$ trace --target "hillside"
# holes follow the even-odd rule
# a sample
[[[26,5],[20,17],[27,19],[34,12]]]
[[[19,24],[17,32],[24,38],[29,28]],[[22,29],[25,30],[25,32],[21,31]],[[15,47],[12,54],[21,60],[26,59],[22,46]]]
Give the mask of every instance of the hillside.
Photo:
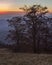
[[[24,53],[13,53],[6,50],[8,49],[3,48],[2,50],[0,47],[0,65],[52,65],[52,55],[50,54],[36,54]]]

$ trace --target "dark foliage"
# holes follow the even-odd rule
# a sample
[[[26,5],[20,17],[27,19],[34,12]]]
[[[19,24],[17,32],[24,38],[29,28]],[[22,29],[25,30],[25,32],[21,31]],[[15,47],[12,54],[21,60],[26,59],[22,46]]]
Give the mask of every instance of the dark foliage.
[[[7,38],[11,39],[13,42],[15,46],[14,48],[16,49],[14,50],[20,52],[18,51],[22,52],[21,51],[27,52],[31,52],[31,51],[35,53],[46,52],[47,53],[50,49],[48,47],[51,42],[51,41],[48,42],[50,35],[49,28],[47,22],[52,20],[49,19],[51,18],[47,18],[49,17],[45,16],[47,12],[48,14],[47,7],[43,7],[39,5],[34,5],[30,7],[27,7],[26,4],[24,8],[19,8],[22,9],[27,13],[22,17],[14,17],[10,20],[8,20],[9,24],[9,26],[13,27],[11,28],[13,29],[9,30],[9,33]],[[23,20],[23,24],[22,22]],[[25,20],[25,24],[24,22]]]

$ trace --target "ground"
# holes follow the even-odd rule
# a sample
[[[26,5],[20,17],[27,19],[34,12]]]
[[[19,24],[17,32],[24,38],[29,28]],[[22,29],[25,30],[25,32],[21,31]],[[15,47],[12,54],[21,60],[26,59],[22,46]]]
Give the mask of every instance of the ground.
[[[13,52],[6,50],[8,49],[3,48],[5,49],[0,49],[0,65],[52,65],[52,54],[38,54],[26,53],[11,53]]]

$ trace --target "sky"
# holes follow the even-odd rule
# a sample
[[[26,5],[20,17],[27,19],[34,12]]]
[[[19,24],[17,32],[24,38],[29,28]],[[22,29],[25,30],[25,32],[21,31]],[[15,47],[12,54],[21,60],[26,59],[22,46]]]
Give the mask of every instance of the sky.
[[[31,5],[35,4],[39,4],[43,6],[47,6],[49,11],[52,12],[52,0],[0,0],[0,12],[11,11],[20,11],[19,8],[24,6],[25,5],[31,6]]]

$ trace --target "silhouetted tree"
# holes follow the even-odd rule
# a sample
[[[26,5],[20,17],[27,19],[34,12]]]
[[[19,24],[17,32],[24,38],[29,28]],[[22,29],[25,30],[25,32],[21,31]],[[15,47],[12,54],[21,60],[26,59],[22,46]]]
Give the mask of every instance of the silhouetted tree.
[[[13,27],[11,28],[13,29],[9,30],[8,38],[14,41],[15,45],[15,50],[18,51],[19,51],[20,48],[19,45],[21,42],[21,47],[23,42],[25,44],[30,43],[30,45],[33,39],[33,44],[32,42],[33,46],[33,50],[35,54],[36,53],[38,52],[39,53],[40,48],[41,50],[40,46],[40,42],[42,45],[43,46],[44,43],[46,45],[44,46],[46,50],[47,48],[47,40],[49,33],[49,28],[47,26],[47,22],[49,18],[46,16],[45,16],[47,12],[48,14],[47,7],[43,7],[39,5],[34,5],[30,7],[27,7],[25,4],[25,7],[19,9],[23,9],[26,13],[23,17],[14,17],[10,20],[8,20],[9,24],[9,26]],[[41,42],[42,39],[44,41],[43,45]],[[23,24],[25,20],[26,24]],[[21,25],[22,20],[23,22]],[[32,32],[32,36],[31,34]],[[26,44],[26,46],[27,46],[27,45]]]
[[[9,29],[9,33],[7,37],[7,38],[11,39],[13,41],[12,44],[14,41],[15,45],[15,51],[19,51],[19,48],[20,36],[19,24],[21,21],[21,17],[14,17],[10,20],[8,20],[10,28],[11,27],[12,27],[10,31]]]
[[[41,25],[46,23],[44,22],[48,20],[49,19],[45,16],[46,14],[47,12],[48,14],[47,7],[43,7],[39,5],[34,5],[30,7],[27,7],[25,4],[25,7],[19,9],[22,9],[27,12],[26,13],[24,16],[28,18],[28,22],[31,22],[32,24],[32,30],[33,40],[33,44],[34,48],[33,46],[35,54],[37,52],[39,52],[40,39],[40,33],[41,35],[40,29],[41,31]],[[44,31],[47,35],[48,31],[47,33],[47,28],[44,28],[46,29],[46,33],[45,30]],[[45,44],[47,44],[46,41]],[[38,38],[37,36],[38,34]],[[27,20],[26,19],[26,21],[27,21]],[[42,29],[43,29],[43,28],[42,27]],[[47,36],[46,35],[46,37],[47,37]]]

